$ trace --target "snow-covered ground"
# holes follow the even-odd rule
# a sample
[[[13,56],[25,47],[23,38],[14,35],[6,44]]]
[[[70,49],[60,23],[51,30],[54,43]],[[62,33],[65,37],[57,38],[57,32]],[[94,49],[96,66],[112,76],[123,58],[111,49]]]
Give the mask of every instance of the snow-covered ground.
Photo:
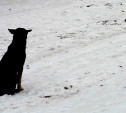
[[[12,35],[8,32],[8,28],[13,28],[23,27],[27,29],[32,29],[32,32],[28,34],[27,47],[27,58],[25,63],[22,84],[25,90],[13,96],[5,95],[0,97],[0,113],[126,113],[126,21],[125,23],[126,15],[126,1],[122,0],[10,0],[0,0],[0,59],[5,52],[12,39]]]

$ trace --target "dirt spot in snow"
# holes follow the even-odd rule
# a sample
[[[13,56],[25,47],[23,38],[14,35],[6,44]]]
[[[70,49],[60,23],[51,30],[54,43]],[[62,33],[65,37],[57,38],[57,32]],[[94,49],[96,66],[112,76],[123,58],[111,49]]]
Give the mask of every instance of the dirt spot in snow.
[[[48,96],[44,96],[44,98],[51,98],[53,96],[50,95]]]
[[[68,87],[64,87],[65,91],[66,90],[73,88],[73,86],[71,85]]]

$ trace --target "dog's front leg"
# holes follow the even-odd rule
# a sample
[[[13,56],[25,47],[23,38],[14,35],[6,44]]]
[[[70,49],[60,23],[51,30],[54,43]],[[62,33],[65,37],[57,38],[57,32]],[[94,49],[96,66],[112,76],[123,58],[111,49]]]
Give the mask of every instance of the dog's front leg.
[[[19,77],[18,85],[18,89],[21,91],[24,90],[24,89],[21,84],[22,77],[22,73]]]
[[[18,82],[17,86],[18,90],[22,91],[23,90],[25,89],[21,87],[23,86],[21,84],[22,77],[23,67],[19,69],[18,74]]]

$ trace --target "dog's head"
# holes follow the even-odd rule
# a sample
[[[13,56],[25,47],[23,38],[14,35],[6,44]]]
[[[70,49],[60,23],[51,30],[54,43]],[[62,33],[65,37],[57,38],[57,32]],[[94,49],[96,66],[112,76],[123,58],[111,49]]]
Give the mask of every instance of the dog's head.
[[[23,28],[19,28],[15,29],[8,29],[10,33],[14,35],[15,36],[20,36],[18,37],[27,36],[28,32],[31,32],[33,30],[27,30]]]

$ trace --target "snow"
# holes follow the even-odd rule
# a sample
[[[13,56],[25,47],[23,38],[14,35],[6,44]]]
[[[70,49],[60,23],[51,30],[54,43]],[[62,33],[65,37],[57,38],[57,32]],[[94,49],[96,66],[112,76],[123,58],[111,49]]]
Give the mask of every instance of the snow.
[[[8,28],[16,29],[18,27],[23,27],[27,29],[32,29],[28,36],[27,45],[27,57],[24,68],[22,84],[25,90],[12,96],[10,95],[5,95],[0,97],[0,113],[125,113],[126,111],[126,68],[126,37],[126,25],[125,21],[126,9],[125,5],[126,1],[122,0],[83,0],[34,0],[0,0],[0,26],[0,56],[1,59],[12,39],[12,35],[8,32]]]

